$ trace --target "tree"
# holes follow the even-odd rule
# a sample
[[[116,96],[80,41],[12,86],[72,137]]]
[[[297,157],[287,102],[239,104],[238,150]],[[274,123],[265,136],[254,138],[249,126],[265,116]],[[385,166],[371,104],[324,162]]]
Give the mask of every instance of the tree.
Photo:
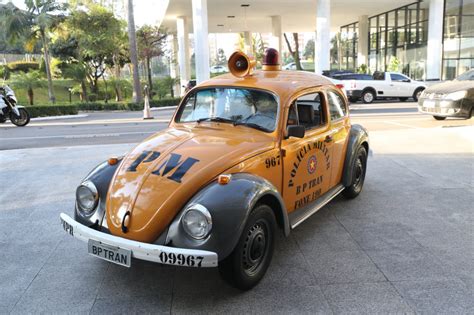
[[[127,0],[128,37],[129,39],[130,57],[132,66],[133,80],[133,91],[132,100],[134,103],[138,103],[142,101],[142,96],[140,84],[138,63],[138,59],[136,39],[135,27],[133,5],[133,0]]]
[[[314,60],[315,52],[315,43],[313,39],[310,39],[306,44],[305,49],[303,55],[306,59],[309,59]]]
[[[298,33],[292,33],[295,46],[295,49],[293,50],[291,45],[287,37],[286,33],[284,33],[284,37],[288,47],[288,49],[292,55],[295,62],[296,68],[298,70],[302,70],[302,68],[299,55],[299,50]]]
[[[22,11],[10,3],[0,6],[0,26],[3,32],[7,34],[7,41],[14,42],[22,38],[26,38],[25,48],[31,52],[39,40],[42,44],[43,54],[48,84],[48,92],[50,102],[55,103],[55,98],[52,83],[52,78],[50,66],[49,45],[50,39],[49,33],[65,18],[63,14],[66,8],[65,4],[56,3],[56,0],[24,0],[28,11]]]
[[[30,105],[34,105],[34,89],[36,88],[45,87],[45,83],[41,75],[40,71],[36,70],[34,71],[24,72],[20,72],[13,76],[12,85],[14,88],[23,89],[27,90],[28,99]]]
[[[149,94],[152,95],[153,86],[152,77],[151,65],[150,63],[152,58],[155,57],[162,56],[164,53],[164,48],[165,42],[167,35],[164,29],[155,26],[143,25],[136,33],[137,42],[139,58],[145,62],[146,71],[148,80]]]

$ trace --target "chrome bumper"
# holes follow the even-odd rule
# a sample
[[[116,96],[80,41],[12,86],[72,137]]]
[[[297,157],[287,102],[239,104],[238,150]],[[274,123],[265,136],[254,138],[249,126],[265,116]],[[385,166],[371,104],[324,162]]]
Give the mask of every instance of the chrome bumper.
[[[218,258],[217,253],[201,250],[177,248],[140,242],[126,239],[92,229],[76,221],[66,214],[61,213],[60,218],[63,229],[69,234],[79,240],[86,242],[93,240],[112,246],[131,251],[134,258],[163,264],[191,267],[216,267],[218,264]]]

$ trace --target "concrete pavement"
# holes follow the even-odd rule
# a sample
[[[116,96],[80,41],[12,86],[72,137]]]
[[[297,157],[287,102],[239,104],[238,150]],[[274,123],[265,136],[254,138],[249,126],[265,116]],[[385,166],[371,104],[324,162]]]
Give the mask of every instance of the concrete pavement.
[[[125,153],[134,143],[73,145],[54,147],[54,143],[42,143],[49,147],[0,151],[0,251],[3,255],[0,271],[0,313],[190,313],[339,314],[344,313],[375,314],[387,313],[470,314],[474,313],[474,217],[472,209],[474,202],[474,159],[473,120],[436,122],[429,117],[396,111],[372,112],[358,115],[354,109],[354,120],[369,127],[373,154],[370,158],[364,190],[358,198],[348,201],[339,197],[295,229],[288,238],[278,237],[273,261],[263,281],[253,290],[243,293],[229,287],[220,279],[216,269],[173,268],[134,260],[130,269],[110,264],[87,255],[87,245],[75,240],[63,232],[58,217],[60,212],[73,213],[75,187],[93,166],[110,156]],[[106,132],[111,124],[98,131],[87,125],[82,134]],[[140,126],[148,128],[154,123],[139,122]],[[109,143],[115,137],[102,137]]]

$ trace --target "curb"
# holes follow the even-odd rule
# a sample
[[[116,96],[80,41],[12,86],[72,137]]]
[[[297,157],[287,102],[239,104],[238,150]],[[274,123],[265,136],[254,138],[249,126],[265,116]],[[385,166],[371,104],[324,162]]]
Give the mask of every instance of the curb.
[[[176,109],[177,107],[177,105],[173,106],[169,106],[159,107],[151,107],[150,110],[153,111],[157,111],[171,109]]]
[[[53,116],[43,117],[31,118],[31,121],[43,121],[54,120],[69,119],[80,118],[84,118],[90,116],[87,114],[78,114],[76,115],[71,115]]]

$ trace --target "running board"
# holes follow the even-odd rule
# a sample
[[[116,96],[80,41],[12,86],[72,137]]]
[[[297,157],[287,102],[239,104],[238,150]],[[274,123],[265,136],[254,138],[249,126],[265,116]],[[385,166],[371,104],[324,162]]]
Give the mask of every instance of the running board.
[[[315,213],[328,203],[346,188],[341,184],[340,184],[327,192],[316,201],[313,203],[307,206],[293,212],[289,214],[290,225],[292,229],[296,228],[296,227]]]

